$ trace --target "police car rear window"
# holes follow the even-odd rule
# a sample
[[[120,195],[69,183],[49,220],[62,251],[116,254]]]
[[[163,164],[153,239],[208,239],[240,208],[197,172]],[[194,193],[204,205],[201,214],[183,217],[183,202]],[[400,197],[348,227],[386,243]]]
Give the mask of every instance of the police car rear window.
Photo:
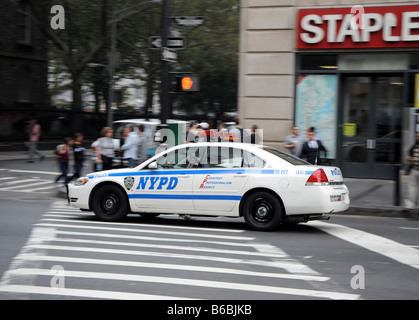
[[[263,146],[262,149],[286,161],[294,165],[310,165],[310,163],[306,162],[306,161],[287,153],[281,151],[271,147]]]

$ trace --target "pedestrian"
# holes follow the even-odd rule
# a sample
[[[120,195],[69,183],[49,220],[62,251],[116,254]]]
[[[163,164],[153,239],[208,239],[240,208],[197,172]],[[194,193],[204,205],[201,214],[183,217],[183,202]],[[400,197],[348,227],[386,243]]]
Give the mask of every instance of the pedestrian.
[[[208,141],[207,130],[209,127],[208,123],[204,122],[202,122],[197,125],[196,129],[194,142],[206,142]],[[209,134],[209,131],[208,132]]]
[[[197,132],[197,128],[198,126],[196,122],[192,122],[189,127],[187,134],[186,140],[185,143],[194,143],[195,141],[196,136]]]
[[[284,143],[284,147],[293,155],[298,157],[300,156],[303,144],[304,143],[303,138],[299,133],[299,127],[297,126],[293,126],[292,129],[291,134],[286,137]]]
[[[134,131],[134,128],[132,124],[129,124],[126,126],[128,133],[127,137],[124,143],[125,144],[121,146],[121,150],[124,150],[123,158],[128,159],[129,165],[130,168],[134,168],[136,166],[137,162],[137,157],[139,140],[137,132]]]
[[[124,127],[121,133],[121,135],[119,141],[119,146],[122,147],[120,146],[124,145],[126,138],[127,140],[128,133],[128,129],[125,127]],[[124,152],[125,151],[120,148],[118,151],[118,155],[120,160],[120,164],[121,168],[123,168],[127,166],[126,163],[128,160],[123,158]]]
[[[308,141],[304,142],[301,153],[300,158],[306,159],[309,163],[317,165],[320,161],[320,152],[323,151],[327,154],[327,150],[324,146],[320,140],[316,140],[315,137],[315,133],[314,131],[309,129],[307,132],[308,137]]]
[[[64,178],[64,185],[67,185],[70,179],[69,180],[68,173],[68,168],[71,151],[72,143],[73,145],[73,140],[70,138],[64,138],[64,143],[57,146],[55,152],[56,157],[60,170],[61,174],[56,177],[55,182],[56,184],[62,178]]]
[[[235,122],[236,122],[236,124],[234,128],[231,131],[233,135],[233,140],[236,142],[242,142],[249,143],[251,140],[249,132],[241,126],[239,118],[237,118]]]
[[[229,133],[224,122],[221,122],[218,127],[218,137],[217,141],[221,142],[228,141],[229,139]]]
[[[147,160],[148,157],[147,152],[147,147],[148,149],[147,142],[147,137],[144,131],[144,125],[140,124],[138,128],[138,153],[137,157],[138,159],[138,163],[140,164]]]
[[[39,156],[41,161],[44,160],[45,156],[44,154],[39,151],[38,152],[37,146],[40,139],[41,133],[41,128],[40,124],[37,123],[37,120],[33,119],[29,121],[29,139],[28,143],[29,151],[29,158],[28,162],[34,162],[34,154],[38,155]]]
[[[102,137],[98,139],[95,145],[96,155],[97,157],[96,162],[102,166],[102,170],[108,170],[112,169],[112,160],[115,155],[115,151],[113,139],[112,140],[113,134],[113,129],[109,127],[102,128]]]
[[[250,141],[248,141],[249,143],[254,144],[258,144],[260,143],[262,138],[261,138],[259,134],[259,130],[257,125],[253,125],[250,132]]]
[[[307,132],[310,131],[314,132],[314,138],[316,141],[321,140],[320,136],[316,133],[316,128],[313,126],[311,126],[307,131]]]
[[[218,131],[221,132],[228,132],[228,128],[227,130],[226,126],[224,122],[221,122],[218,127]]]
[[[84,159],[84,154],[85,148],[83,145],[83,139],[84,137],[82,133],[76,133],[72,147],[74,160],[74,173],[72,177],[68,180],[71,181],[72,179],[76,179],[80,177],[81,177],[81,172],[84,165],[85,157]]]
[[[416,207],[419,199],[418,195],[419,187],[419,131],[416,134],[416,140],[414,145],[409,149],[408,156],[407,160],[409,164],[408,177],[408,188],[405,200],[403,212],[408,212]]]

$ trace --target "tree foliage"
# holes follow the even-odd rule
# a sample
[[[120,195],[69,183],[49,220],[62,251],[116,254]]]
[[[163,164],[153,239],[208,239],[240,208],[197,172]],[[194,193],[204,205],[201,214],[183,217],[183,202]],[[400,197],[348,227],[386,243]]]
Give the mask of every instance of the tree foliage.
[[[192,108],[206,112],[210,111],[217,112],[235,110],[237,105],[238,65],[238,55],[239,23],[240,17],[239,0],[220,0],[216,1],[202,0],[177,0],[172,2],[171,16],[203,16],[205,25],[198,27],[176,27],[186,36],[187,49],[178,52],[179,64],[175,67],[177,71],[189,71],[200,75],[200,92],[178,98],[179,107],[189,112]]]
[[[149,1],[127,0],[57,0],[53,3],[65,7],[65,30],[53,30],[46,25],[44,31],[51,43],[52,56],[66,67],[71,76],[73,95],[73,110],[77,111],[81,110],[81,86],[87,83],[97,97],[107,97],[108,83],[107,69],[111,43],[111,26],[117,19],[117,52],[119,52],[119,63],[115,71],[115,78],[141,78],[146,94],[146,111],[152,106],[153,96],[159,91],[161,63],[161,50],[150,50],[149,37],[161,35],[161,5]],[[204,112],[236,109],[237,100],[238,49],[239,21],[239,0],[170,0],[170,16],[202,16],[205,20],[204,26],[195,27],[171,27],[186,38],[186,49],[178,51],[178,62],[170,65],[170,70],[176,72],[191,72],[199,74],[201,80],[200,91],[190,95],[176,96],[174,102],[179,109],[191,112],[198,109]],[[38,10],[40,6],[49,13],[51,6],[51,0],[28,0],[33,8]],[[96,63],[104,68],[91,68],[88,63]]]

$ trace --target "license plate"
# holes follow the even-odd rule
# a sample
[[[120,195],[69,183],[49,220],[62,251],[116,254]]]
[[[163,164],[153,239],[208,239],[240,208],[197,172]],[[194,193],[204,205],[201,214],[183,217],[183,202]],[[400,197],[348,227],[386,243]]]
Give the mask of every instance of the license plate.
[[[345,194],[342,194],[338,195],[331,195],[330,197],[330,201],[333,202],[343,202],[345,199]]]

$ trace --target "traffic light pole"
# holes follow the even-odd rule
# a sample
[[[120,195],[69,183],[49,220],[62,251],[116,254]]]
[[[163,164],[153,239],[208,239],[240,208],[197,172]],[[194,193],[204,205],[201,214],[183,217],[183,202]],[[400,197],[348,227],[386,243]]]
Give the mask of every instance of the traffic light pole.
[[[167,122],[169,111],[169,62],[162,59],[161,82],[161,124],[166,124]],[[169,23],[169,0],[163,0],[162,3],[162,48],[168,48]]]

